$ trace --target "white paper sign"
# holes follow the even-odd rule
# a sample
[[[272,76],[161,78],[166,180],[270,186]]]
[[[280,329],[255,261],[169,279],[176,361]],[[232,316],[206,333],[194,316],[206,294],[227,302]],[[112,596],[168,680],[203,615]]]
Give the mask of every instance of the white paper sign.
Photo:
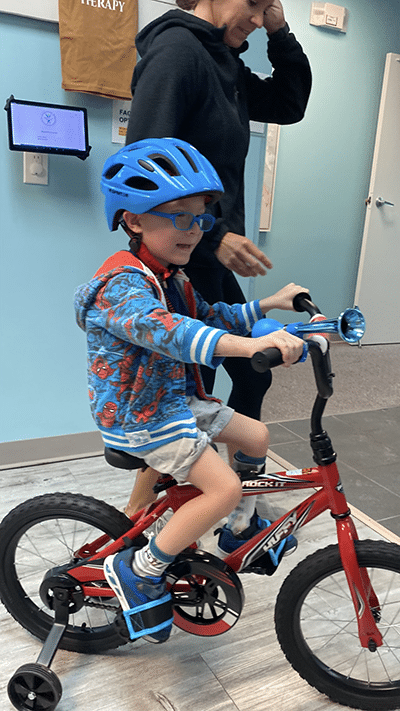
[[[115,143],[125,144],[127,129],[130,113],[131,101],[115,100],[113,102],[112,131],[112,142]]]

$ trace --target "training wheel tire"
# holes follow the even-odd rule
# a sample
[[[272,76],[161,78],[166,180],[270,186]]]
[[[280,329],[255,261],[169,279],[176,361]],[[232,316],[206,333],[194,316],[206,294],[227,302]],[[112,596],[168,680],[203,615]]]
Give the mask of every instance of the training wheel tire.
[[[8,684],[8,695],[11,702],[18,711],[54,711],[62,695],[62,687],[60,681],[55,673],[47,667],[37,663],[27,663],[20,667],[13,675]]]

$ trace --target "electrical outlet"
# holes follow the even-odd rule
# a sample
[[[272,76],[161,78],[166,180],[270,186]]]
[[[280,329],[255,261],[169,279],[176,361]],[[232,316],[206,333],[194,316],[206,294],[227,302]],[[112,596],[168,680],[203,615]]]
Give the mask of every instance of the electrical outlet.
[[[23,182],[25,183],[47,185],[48,183],[48,155],[39,153],[29,152],[23,152]]]

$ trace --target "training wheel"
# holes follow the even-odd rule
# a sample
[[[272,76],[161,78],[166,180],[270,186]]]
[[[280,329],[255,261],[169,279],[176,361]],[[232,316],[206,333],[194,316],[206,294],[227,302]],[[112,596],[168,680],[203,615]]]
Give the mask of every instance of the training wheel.
[[[8,695],[10,700],[14,707],[20,711],[53,711],[56,707],[62,695],[62,686],[56,674],[47,667],[37,663],[29,663],[20,667],[13,675],[8,684]]]

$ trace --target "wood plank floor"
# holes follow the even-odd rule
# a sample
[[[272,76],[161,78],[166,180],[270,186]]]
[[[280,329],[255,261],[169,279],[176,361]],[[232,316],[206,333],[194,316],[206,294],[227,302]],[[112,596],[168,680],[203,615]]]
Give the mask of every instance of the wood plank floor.
[[[310,687],[292,670],[282,653],[275,636],[273,621],[274,603],[279,587],[291,568],[307,555],[335,541],[334,523],[329,514],[325,514],[301,531],[298,550],[291,556],[284,559],[275,575],[270,578],[253,575],[241,575],[246,598],[242,616],[234,628],[222,636],[206,639],[189,635],[175,628],[168,643],[159,646],[140,641],[100,655],[84,655],[61,651],[57,652],[52,668],[61,680],[64,692],[56,711],[222,711],[266,711],[272,707],[276,711],[339,711],[347,708],[333,703]],[[1,518],[16,505],[29,497],[47,492],[70,491],[93,495],[119,507],[124,504],[133,481],[132,477],[109,467],[101,457],[97,457],[2,472],[0,514]],[[0,709],[12,710],[6,691],[8,680],[21,664],[36,661],[42,645],[18,625],[1,606],[0,613]],[[362,515],[357,523],[360,538],[397,540],[382,527],[377,529],[372,521]],[[292,494],[278,494],[268,499],[277,513],[292,507],[305,492]],[[203,542],[206,549],[215,544],[210,533]],[[269,470],[274,471],[284,468],[269,460]],[[263,514],[261,504],[258,511]]]

